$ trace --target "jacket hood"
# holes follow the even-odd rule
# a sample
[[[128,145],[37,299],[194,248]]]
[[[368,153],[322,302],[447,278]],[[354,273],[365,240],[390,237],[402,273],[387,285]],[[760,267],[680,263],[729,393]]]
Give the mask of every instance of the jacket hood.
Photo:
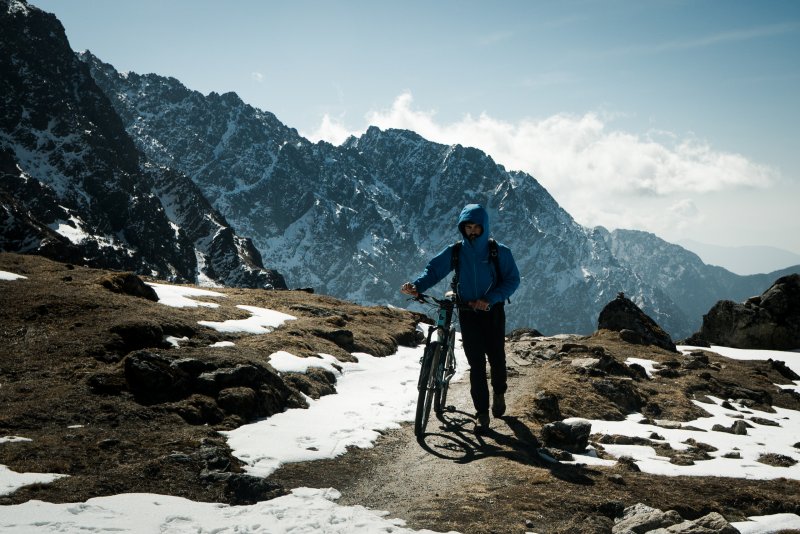
[[[489,219],[488,214],[484,208],[479,204],[468,204],[463,208],[459,217],[458,228],[465,242],[470,243],[464,232],[464,224],[469,223],[478,224],[482,226],[484,232],[476,239],[472,246],[477,246],[481,248],[488,245],[489,231]]]

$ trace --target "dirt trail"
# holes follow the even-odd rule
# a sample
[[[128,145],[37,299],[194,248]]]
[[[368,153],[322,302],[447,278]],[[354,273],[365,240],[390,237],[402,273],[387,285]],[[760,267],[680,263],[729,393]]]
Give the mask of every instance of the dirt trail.
[[[536,438],[515,410],[516,399],[533,384],[533,372],[512,367],[509,378],[508,415],[500,419],[492,419],[489,431],[482,435],[476,435],[467,376],[451,385],[449,403],[456,408],[438,419],[433,416],[423,440],[416,440],[411,425],[386,433],[372,449],[353,449],[338,459],[283,466],[271,479],[286,486],[334,487],[342,493],[340,504],[357,505],[388,511],[390,516],[405,519],[409,527],[442,531],[455,530],[466,533],[481,532],[527,532],[543,516],[520,501],[520,490],[533,484],[547,484],[560,479],[553,477],[549,466],[585,479],[581,468],[549,464],[538,456]]]
[[[662,477],[639,472],[635,466],[622,462],[611,468],[557,462],[538,455],[540,426],[529,418],[531,395],[547,385],[544,369],[510,350],[509,354],[509,383],[507,416],[493,420],[486,435],[475,435],[467,376],[451,385],[450,402],[456,410],[430,422],[424,440],[416,441],[411,423],[383,435],[372,449],[352,449],[337,459],[283,466],[271,479],[287,488],[303,487],[335,488],[342,493],[340,505],[359,505],[388,512],[389,517],[404,519],[409,528],[469,534],[506,534],[609,533],[622,509],[640,502],[664,510],[676,510],[685,518],[696,519],[712,511],[719,511],[730,521],[743,520],[746,516],[795,510],[797,498],[785,498],[799,487],[797,482],[784,480],[767,481],[710,477]],[[588,392],[575,392],[586,397]]]

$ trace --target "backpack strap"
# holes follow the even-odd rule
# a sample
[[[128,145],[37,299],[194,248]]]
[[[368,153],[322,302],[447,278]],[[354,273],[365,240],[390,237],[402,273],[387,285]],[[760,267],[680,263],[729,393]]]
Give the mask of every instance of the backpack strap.
[[[459,279],[459,257],[460,249],[462,245],[462,241],[456,241],[452,247],[451,252],[451,268],[454,272],[454,275],[451,281],[451,288],[454,293],[458,294],[457,290]]]
[[[499,255],[499,249],[497,241],[493,238],[489,238],[488,245],[489,243],[489,256],[494,265],[496,274],[496,282],[495,287],[501,283],[502,278],[502,274],[500,266]],[[506,302],[510,303],[510,298],[508,298]]]
[[[499,285],[501,274],[499,260],[498,244],[496,240],[490,237],[488,241],[489,249],[489,258],[493,263],[495,267],[497,276],[497,281]]]

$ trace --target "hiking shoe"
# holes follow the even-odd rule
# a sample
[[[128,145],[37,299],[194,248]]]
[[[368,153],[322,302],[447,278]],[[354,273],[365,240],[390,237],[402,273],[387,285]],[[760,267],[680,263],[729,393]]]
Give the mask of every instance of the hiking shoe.
[[[506,410],[506,406],[504,396],[501,392],[500,394],[494,393],[493,397],[492,410],[492,415],[497,418],[503,416]]]
[[[489,428],[490,420],[488,411],[478,412],[476,417],[477,421],[476,430],[479,431],[487,430]]]

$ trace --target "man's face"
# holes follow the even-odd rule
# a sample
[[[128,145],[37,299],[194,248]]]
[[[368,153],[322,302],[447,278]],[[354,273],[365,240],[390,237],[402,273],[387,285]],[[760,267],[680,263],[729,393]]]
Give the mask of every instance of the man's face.
[[[483,229],[481,225],[467,222],[464,226],[464,232],[468,240],[472,241],[473,240],[478,237],[483,233]]]

